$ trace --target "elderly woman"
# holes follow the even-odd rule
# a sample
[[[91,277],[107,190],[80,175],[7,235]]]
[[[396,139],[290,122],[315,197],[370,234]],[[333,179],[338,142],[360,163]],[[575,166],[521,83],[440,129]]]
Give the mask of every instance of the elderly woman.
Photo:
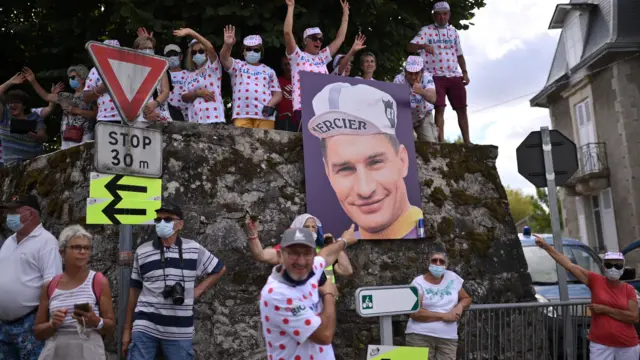
[[[254,260],[264,263],[275,265],[280,263],[278,255],[280,248],[279,244],[274,247],[263,248],[258,236],[257,223],[250,218],[247,221],[247,227],[249,231],[249,249]],[[303,214],[296,217],[289,228],[306,228],[310,230],[316,239],[316,251],[318,254],[323,247],[332,244],[335,240],[331,234],[323,234],[321,230],[321,223],[317,218],[309,214]],[[352,266],[346,252],[341,251],[335,264],[329,266],[325,269],[325,273],[335,284],[335,274],[346,277],[353,274]]]
[[[458,327],[458,322],[464,312],[471,304],[471,298],[462,287],[464,280],[455,273],[446,269],[448,264],[448,258],[443,244],[435,244],[429,253],[429,264],[428,271],[423,275],[417,277],[410,283],[419,289],[421,308],[416,312],[410,315],[406,330],[406,346],[425,347],[429,348],[429,360],[455,360],[457,351]]]
[[[152,96],[145,105],[137,120],[141,125],[148,121],[171,121],[171,116],[167,104],[171,90],[170,85],[169,77],[167,73],[164,73],[157,87]],[[150,55],[154,55],[156,42],[152,35],[143,28],[138,29],[138,35],[139,35],[132,45],[134,49]]]
[[[32,71],[28,68],[24,67],[23,72],[30,83],[36,92],[42,99],[51,103],[57,103],[61,105],[63,109],[61,128],[62,139],[61,144],[61,149],[66,149],[94,139],[94,128],[97,111],[96,102],[88,103],[83,102],[83,91],[89,71],[84,65],[76,65],[68,68],[67,73],[70,87],[75,91],[73,93],[61,92],[57,94],[49,93],[40,85]]]
[[[65,360],[70,359],[101,360],[106,359],[104,344],[101,336],[112,332],[115,324],[111,293],[108,280],[100,273],[90,270],[88,266],[92,247],[92,237],[85,229],[78,225],[73,225],[64,229],[60,235],[59,246],[65,268],[63,274],[56,276],[49,282],[44,282],[34,328],[35,337],[41,340],[47,340],[38,360]]]
[[[192,29],[186,28],[173,31],[175,36],[182,37],[189,36],[193,38],[189,45],[189,50],[185,60],[187,67],[191,72],[185,86],[186,90],[182,95],[182,100],[188,104],[188,121],[199,123],[225,123],[224,110],[224,106],[221,93],[222,66],[215,49],[209,41]]]
[[[547,252],[556,262],[572,274],[580,281],[588,286],[591,292],[591,303],[589,307],[592,313],[591,324],[588,336],[590,343],[590,360],[599,360],[604,359],[617,360],[638,359],[639,350],[638,346],[639,340],[634,324],[638,322],[638,302],[635,289],[630,285],[619,280],[624,270],[624,259],[623,254],[616,252],[607,252],[603,258],[604,276],[588,270],[574,263],[566,256],[558,252],[539,235],[534,234],[536,245]]]
[[[336,75],[348,77],[350,74],[352,67],[352,60],[355,54],[359,51],[365,48],[364,42],[366,41],[366,37],[362,34],[358,34],[351,48],[347,54],[340,54],[335,56],[333,63],[333,69],[331,73],[332,75]]]

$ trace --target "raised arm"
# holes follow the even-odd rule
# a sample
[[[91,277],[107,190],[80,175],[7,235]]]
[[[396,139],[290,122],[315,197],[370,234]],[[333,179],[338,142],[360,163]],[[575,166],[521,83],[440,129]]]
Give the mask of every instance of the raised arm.
[[[341,251],[338,256],[337,262],[334,267],[334,270],[336,274],[343,277],[347,277],[353,274],[353,269],[348,256],[344,251]]]
[[[0,95],[4,94],[11,86],[20,84],[25,81],[25,76],[23,73],[19,72],[20,73],[17,73],[11,78],[0,86]],[[1,118],[4,110],[4,103],[0,103],[0,116]],[[0,101],[2,100],[0,96]]]
[[[342,45],[345,40],[348,26],[349,14],[349,4],[347,0],[340,0],[341,5],[343,10],[341,25],[339,29],[333,42],[330,43],[328,47],[332,56],[334,56]]]
[[[362,34],[358,34],[355,39],[354,43],[349,51],[341,60],[338,69],[338,75],[342,75],[346,69],[348,64],[357,52],[365,48],[364,42],[366,41],[366,37]]]
[[[589,283],[589,271],[576,264],[573,264],[570,259],[566,256],[556,251],[555,248],[548,244],[543,238],[536,234],[534,234],[536,245],[546,251],[554,260],[568,271],[572,273],[577,279],[586,285],[590,284]]]
[[[347,246],[355,244],[358,240],[355,235],[354,229],[355,225],[352,224],[350,228],[343,233],[341,238],[340,238],[335,242],[323,248],[318,255],[324,258],[327,264],[334,264],[338,258],[340,253],[341,252],[346,249]]]
[[[195,31],[189,28],[183,28],[176,30],[174,30],[173,34],[178,37],[191,36],[204,47],[208,54],[210,61],[213,62],[217,59],[217,54],[214,47],[209,40],[208,40]]]
[[[50,93],[45,90],[39,83],[36,79],[35,75],[31,69],[27,67],[22,68],[26,79],[31,85],[36,93],[45,101],[51,103],[55,103],[57,100],[57,94]],[[44,115],[40,115],[44,117]]]
[[[231,52],[234,45],[236,41],[235,34],[235,27],[231,25],[227,25],[224,29],[224,44],[221,50],[220,55],[220,60],[225,71],[229,71],[233,66],[233,59],[231,56]]]
[[[276,265],[280,263],[277,252],[274,248],[269,248],[263,249],[262,245],[258,237],[257,224],[255,223],[249,218],[247,221],[247,227],[249,235],[248,238],[248,244],[249,250],[253,259],[260,262],[272,265]]]
[[[286,54],[291,55],[296,50],[297,46],[293,32],[293,19],[295,7],[295,0],[285,0],[288,7],[286,16],[285,21],[283,26],[284,36],[286,48]]]

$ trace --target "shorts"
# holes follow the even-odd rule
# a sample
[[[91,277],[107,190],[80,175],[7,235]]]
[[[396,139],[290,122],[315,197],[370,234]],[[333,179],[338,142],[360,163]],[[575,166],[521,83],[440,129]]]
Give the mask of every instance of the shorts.
[[[274,121],[272,120],[257,119],[249,118],[234,118],[233,121],[234,126],[238,127],[247,128],[270,129],[274,129]]]
[[[418,141],[437,142],[438,140],[438,135],[439,131],[437,127],[434,122],[433,112],[430,112],[421,119],[416,122],[414,120],[413,127],[415,132],[417,136]]]
[[[44,343],[36,339],[34,335],[34,326],[36,313],[32,312],[22,318],[10,323],[0,323],[0,359],[5,360],[37,360],[43,348]]]
[[[293,116],[290,114],[283,115],[285,114],[279,116],[275,122],[274,129],[277,130],[296,132],[297,132],[298,128],[297,124],[293,122]]]
[[[453,339],[448,339],[413,333],[406,333],[406,346],[428,348],[429,352],[428,356],[429,360],[456,360],[458,341]]]
[[[467,97],[466,88],[462,77],[454,77],[434,76],[433,78],[435,83],[437,99],[436,98],[435,108],[442,108],[446,107],[446,101],[445,96],[449,101],[453,110],[460,110],[467,107]]]

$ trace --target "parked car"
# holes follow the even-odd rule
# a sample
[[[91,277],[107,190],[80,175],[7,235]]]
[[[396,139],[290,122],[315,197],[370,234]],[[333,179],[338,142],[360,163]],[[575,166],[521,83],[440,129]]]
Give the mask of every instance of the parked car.
[[[637,290],[635,291],[640,291],[640,279],[636,279],[636,272],[635,268],[630,267],[626,267],[621,279],[633,286]],[[627,246],[621,251],[625,256],[632,251],[640,247],[640,240],[636,240]]]

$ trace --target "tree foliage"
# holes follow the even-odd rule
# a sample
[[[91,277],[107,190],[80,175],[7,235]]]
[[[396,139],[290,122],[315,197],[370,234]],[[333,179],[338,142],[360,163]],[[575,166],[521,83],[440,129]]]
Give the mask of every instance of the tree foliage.
[[[540,233],[551,233],[552,231],[550,212],[546,209],[550,209],[550,205],[547,190],[538,188],[536,191],[536,201],[533,202],[533,212],[530,221],[532,231]],[[563,228],[563,224],[561,204],[558,196],[557,206],[560,217],[560,227]]]
[[[533,196],[524,194],[521,189],[516,189],[506,188],[507,197],[511,214],[514,221],[516,223],[532,215],[534,207],[533,205],[536,200]]]

